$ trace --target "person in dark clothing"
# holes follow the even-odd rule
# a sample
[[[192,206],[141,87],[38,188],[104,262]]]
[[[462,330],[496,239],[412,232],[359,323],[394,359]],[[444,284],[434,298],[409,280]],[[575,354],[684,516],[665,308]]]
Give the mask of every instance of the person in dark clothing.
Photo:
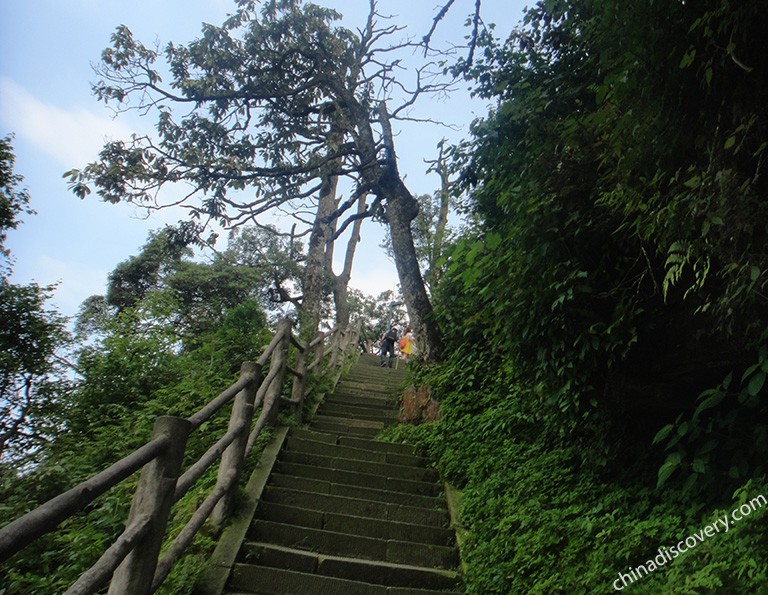
[[[393,327],[381,338],[381,350],[380,354],[381,360],[381,367],[387,366],[392,368],[395,355],[395,344],[398,338],[397,329]]]

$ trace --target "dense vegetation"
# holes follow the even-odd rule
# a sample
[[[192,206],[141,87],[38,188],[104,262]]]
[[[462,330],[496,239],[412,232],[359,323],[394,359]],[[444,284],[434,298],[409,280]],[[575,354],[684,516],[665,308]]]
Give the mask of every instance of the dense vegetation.
[[[155,419],[161,415],[188,416],[196,412],[236,378],[242,361],[257,359],[271,339],[276,318],[283,315],[273,288],[276,275],[283,281],[294,281],[300,262],[285,260],[290,255],[279,239],[256,228],[242,228],[230,237],[228,248],[206,261],[196,258],[172,229],[153,233],[139,253],[118,264],[110,274],[105,294],[92,296],[83,303],[70,334],[66,320],[47,305],[51,288],[13,285],[4,278],[0,284],[2,404],[0,411],[0,527],[102,470],[148,441]],[[138,474],[101,496],[83,513],[64,522],[59,529],[28,546],[0,567],[0,591],[3,595],[63,593],[104,551],[123,530]],[[160,589],[159,593],[188,593],[210,556],[215,537],[203,530]],[[174,536],[216,481],[215,466],[175,508],[169,531]],[[186,464],[195,461],[228,426],[226,410],[189,438]],[[388,293],[378,300],[358,295],[352,312],[369,311],[369,325],[386,324],[372,314],[387,311],[379,302],[394,299]],[[321,377],[312,377],[310,388],[327,381]],[[269,438],[269,431],[259,439],[262,444]],[[258,447],[248,465],[257,460]]]
[[[257,269],[230,264],[230,251],[209,263],[193,262],[187,250],[174,243],[169,233],[154,234],[140,254],[123,262],[112,272],[106,296],[94,296],[85,302],[77,321],[78,338],[69,337],[69,348],[76,357],[71,373],[54,376],[47,369],[48,400],[36,399],[35,417],[25,417],[27,442],[36,437],[39,448],[16,449],[0,464],[0,517],[4,524],[101,470],[145,443],[151,434],[157,415],[191,415],[233,381],[243,360],[257,358],[271,337],[258,284],[253,281]],[[137,477],[133,477],[97,500],[85,513],[65,522],[58,531],[35,542],[3,566],[1,593],[61,593],[93,562],[122,530]],[[203,534],[164,587],[169,592],[185,592],[208,556],[211,539]],[[206,440],[227,428],[225,414],[209,422],[210,431],[194,434],[189,443],[188,460],[196,460],[210,445]],[[207,477],[178,505],[176,525],[183,525],[201,492],[212,487],[216,474]],[[61,318],[46,311],[39,300],[29,304],[27,317],[34,316],[51,326]],[[38,340],[37,358],[50,362],[58,356]],[[11,340],[22,346],[21,333]]]
[[[445,364],[424,374],[442,404],[443,420],[417,429],[415,434],[432,451],[446,477],[464,488],[464,520],[471,533],[464,551],[470,593],[606,592],[616,578],[745,501],[767,493],[768,409],[765,381],[768,370],[768,187],[764,176],[768,58],[760,42],[767,15],[759,2],[620,2],[616,0],[544,0],[528,11],[523,28],[501,45],[487,35],[480,40],[481,59],[468,69],[478,94],[498,101],[490,116],[474,124],[474,140],[456,151],[465,158],[462,181],[470,196],[463,204],[473,223],[450,253],[436,303],[450,356]],[[632,585],[629,591],[654,593],[755,592],[768,581],[767,515],[761,513]]]

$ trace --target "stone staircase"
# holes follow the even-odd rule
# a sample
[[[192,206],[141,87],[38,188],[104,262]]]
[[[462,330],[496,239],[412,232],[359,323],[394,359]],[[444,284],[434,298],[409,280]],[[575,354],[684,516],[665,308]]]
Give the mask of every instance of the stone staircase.
[[[449,517],[437,474],[407,446],[377,442],[372,439],[384,426],[395,422],[398,390],[405,371],[380,367],[377,357],[364,354],[347,376],[340,381],[333,394],[326,397],[307,429],[291,429],[277,458],[223,591],[229,594],[316,594],[320,595],[421,594],[455,592],[460,589],[455,533],[449,526]]]

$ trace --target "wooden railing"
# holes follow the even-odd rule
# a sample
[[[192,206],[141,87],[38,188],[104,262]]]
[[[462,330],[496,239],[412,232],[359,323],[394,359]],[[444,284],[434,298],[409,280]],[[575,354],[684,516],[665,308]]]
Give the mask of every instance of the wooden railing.
[[[312,373],[331,373],[338,380],[338,364],[345,354],[356,348],[359,329],[340,331],[336,328],[318,335],[311,343],[305,345],[292,334],[290,321],[282,319],[272,340],[257,361],[243,363],[238,380],[188,419],[164,415],[156,420],[151,440],[113,465],[0,529],[0,563],[5,560],[86,507],[102,494],[140,470],[141,474],[133,498],[125,530],[94,564],[67,590],[66,595],[95,593],[109,581],[109,595],[140,595],[152,593],[160,586],[204,523],[209,521],[220,530],[232,514],[239,481],[247,457],[264,427],[275,424],[280,401],[286,401],[298,411],[302,411],[308,375]],[[159,558],[172,508],[216,461],[220,461],[216,484],[166,550],[163,557]],[[227,431],[195,462],[181,472],[188,436],[230,402],[233,402]],[[294,375],[290,398],[281,397],[286,372]],[[288,365],[290,347],[296,348],[295,370]],[[254,411],[260,406],[260,414],[253,424]]]

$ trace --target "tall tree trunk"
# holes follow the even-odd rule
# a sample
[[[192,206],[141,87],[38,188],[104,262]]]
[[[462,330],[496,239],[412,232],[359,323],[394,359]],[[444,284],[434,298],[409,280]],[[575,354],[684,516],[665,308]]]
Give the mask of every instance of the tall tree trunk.
[[[442,350],[442,339],[434,319],[432,306],[426,291],[415,250],[410,224],[418,212],[418,203],[398,177],[384,182],[389,199],[385,208],[390,231],[395,262],[406,307],[416,340],[419,356],[428,361],[439,361]]]
[[[351,235],[347,243],[343,268],[340,274],[336,275],[333,270],[333,263],[334,243],[328,242],[326,249],[326,268],[327,274],[331,278],[335,309],[335,320],[340,329],[345,329],[349,326],[350,318],[350,313],[348,287],[351,275],[355,252],[360,240],[360,230],[363,221],[362,217],[355,220],[352,227]],[[367,206],[365,196],[361,196],[358,201],[357,215],[361,216],[365,213]],[[337,220],[330,224],[330,232],[327,237],[331,238],[335,232]]]
[[[346,130],[352,135],[362,166],[359,171],[362,184],[376,196],[376,200],[385,205],[386,216],[390,230],[396,267],[408,313],[421,357],[428,361],[440,361],[442,349],[442,340],[419,266],[410,225],[418,213],[419,204],[404,184],[398,172],[392,130],[385,102],[378,103],[377,109],[385,151],[385,160],[381,161],[368,106],[360,102],[353,93],[344,93],[342,98],[353,125]]]
[[[418,213],[419,204],[404,184],[397,168],[397,160],[394,148],[394,141],[386,105],[382,102],[378,108],[379,119],[382,127],[385,150],[385,163],[377,184],[377,191],[386,198],[386,215],[390,231],[395,262],[409,318],[411,322],[420,356],[427,361],[439,361],[442,354],[442,338],[434,317],[432,306],[427,293],[416,253],[411,227],[411,223]]]
[[[303,294],[302,307],[300,313],[300,335],[302,339],[309,342],[314,339],[319,326],[322,302],[325,273],[325,262],[326,244],[330,237],[327,221],[330,215],[335,211],[337,202],[336,197],[337,177],[329,176],[324,179],[320,190],[318,206],[312,232],[310,236],[303,282]]]
[[[434,169],[441,179],[440,198],[440,206],[433,244],[430,251],[429,274],[429,278],[427,282],[432,292],[440,277],[437,266],[437,262],[441,257],[450,204],[450,198],[451,184],[449,178],[449,171],[445,161],[444,149],[445,139],[439,142],[439,152],[437,160],[434,162]]]

